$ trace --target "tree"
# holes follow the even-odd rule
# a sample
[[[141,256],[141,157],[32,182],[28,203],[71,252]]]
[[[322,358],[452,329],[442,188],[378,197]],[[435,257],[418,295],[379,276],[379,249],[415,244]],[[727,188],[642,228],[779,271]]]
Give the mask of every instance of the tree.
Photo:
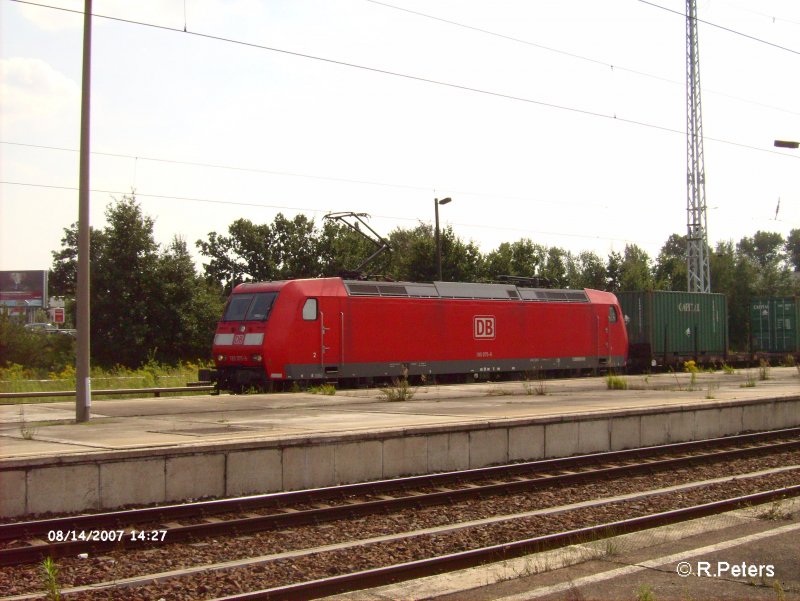
[[[577,257],[574,262],[575,269],[570,278],[569,287],[575,289],[590,288],[603,290],[606,286],[608,274],[605,265],[600,257],[595,252],[583,251]]]
[[[154,219],[144,215],[134,196],[125,196],[106,207],[107,227],[94,233],[92,240],[91,297],[92,308],[91,349],[93,362],[105,366],[121,365],[135,368],[150,359],[167,362],[204,358],[208,355],[216,321],[221,311],[221,299],[196,274],[185,244],[178,239],[163,253],[153,238]],[[74,263],[76,255],[74,227],[65,231],[61,250],[53,253],[54,261],[53,272],[59,274],[59,286],[66,292],[75,290]]]
[[[611,251],[608,256],[606,266],[606,283],[605,290],[616,293],[622,291],[621,284],[622,269],[623,257],[618,251]]]
[[[256,224],[246,219],[238,219],[229,226],[227,237],[210,231],[208,241],[199,240],[195,243],[204,256],[210,257],[210,261],[203,266],[208,280],[222,286],[228,294],[236,284],[247,281],[267,281],[320,276],[319,239],[314,222],[301,214],[290,220],[278,212],[272,224]]]
[[[786,240],[785,247],[785,252],[791,265],[792,265],[794,272],[800,272],[800,228],[796,228],[791,230]]]
[[[568,275],[570,271],[574,271],[572,256],[566,251],[557,247],[550,247],[547,251],[546,260],[540,275],[546,278],[552,288],[566,288],[568,284]]]
[[[755,287],[759,295],[770,296],[791,294],[793,286],[790,266],[786,252],[787,245],[780,233],[757,231],[753,237],[746,237],[741,239],[737,246],[737,250],[742,257],[748,259],[758,268]]]
[[[650,259],[646,252],[635,244],[627,244],[625,248],[619,270],[619,282],[620,290],[627,291],[652,290],[654,285],[650,264]]]
[[[784,251],[785,242],[781,234],[772,232],[767,232],[757,231],[753,237],[749,237],[742,238],[738,245],[738,249],[740,253],[752,258],[763,268],[770,268],[776,266],[785,258]]]
[[[224,306],[220,288],[214,289],[204,280],[197,276],[193,260],[188,251],[185,240],[177,236],[160,256],[156,268],[157,283],[149,310],[149,321],[154,326],[150,333],[152,355],[162,362],[173,364],[189,358],[205,358],[209,353],[215,327]]]
[[[687,235],[672,234],[661,249],[656,261],[654,272],[654,285],[658,290],[686,291],[688,280],[687,253]],[[710,281],[715,282],[714,276]]]
[[[532,278],[540,276],[546,260],[547,248],[542,245],[535,243],[531,240],[526,238],[510,243],[501,243],[498,248],[487,254],[484,260],[485,274],[488,279],[495,279],[502,275]]]

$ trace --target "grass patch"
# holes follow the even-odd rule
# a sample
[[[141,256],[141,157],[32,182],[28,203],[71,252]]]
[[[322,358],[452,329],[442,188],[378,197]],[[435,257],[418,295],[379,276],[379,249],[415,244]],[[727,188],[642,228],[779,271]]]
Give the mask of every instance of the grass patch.
[[[97,398],[95,390],[109,390],[160,387],[181,387],[196,380],[198,369],[204,366],[191,363],[182,363],[176,366],[161,365],[152,361],[135,370],[119,366],[111,369],[93,368],[90,375],[93,398]],[[15,363],[4,367],[0,367],[0,392],[22,393],[33,392],[74,391],[76,387],[75,367],[69,366],[59,373],[51,372],[45,376]],[[39,398],[35,397],[28,397],[9,399],[3,399],[0,403],[5,404],[62,402],[70,400],[69,396]],[[114,398],[135,398],[141,395],[114,395]]]
[[[766,360],[762,359],[759,363],[759,381],[765,381],[770,379],[770,365]]]
[[[636,596],[636,601],[655,601],[655,597],[653,589],[651,586],[642,584],[637,591]]]
[[[745,388],[752,388],[756,386],[756,380],[754,376],[747,370],[745,378],[745,382],[739,386]]]
[[[412,399],[415,393],[406,378],[392,379],[392,385],[381,389],[379,391],[384,400],[392,402],[408,401]]]
[[[335,395],[336,389],[334,385],[326,383],[316,386],[310,387],[308,390],[309,393],[314,394],[324,395],[331,396]]]
[[[547,392],[544,374],[538,370],[535,372],[526,372],[525,376],[525,380],[523,383],[523,388],[526,395],[546,396]],[[533,377],[530,376],[533,373]]]
[[[628,383],[626,379],[622,377],[613,374],[609,374],[605,377],[606,381],[607,389],[612,390],[628,390]]]

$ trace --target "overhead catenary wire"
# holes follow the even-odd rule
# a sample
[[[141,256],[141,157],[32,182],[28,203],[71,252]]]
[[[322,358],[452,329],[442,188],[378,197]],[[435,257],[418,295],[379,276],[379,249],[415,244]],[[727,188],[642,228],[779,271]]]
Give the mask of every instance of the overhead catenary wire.
[[[433,187],[418,184],[414,184],[339,177],[334,176],[265,169],[265,168],[250,167],[154,157],[97,151],[92,151],[91,155],[134,160],[136,164],[141,161],[243,172],[327,181],[348,184],[365,185],[389,188],[419,191],[431,191]],[[511,200],[519,200],[531,203],[554,204],[561,206],[565,204],[565,200],[542,200],[520,195],[459,189],[448,186],[439,186],[440,190],[446,190],[448,194],[455,194]],[[31,144],[13,141],[0,140],[0,144],[30,148],[77,153],[78,149],[36,144]],[[800,161],[800,156],[773,150],[744,145],[747,149],[762,150]],[[571,206],[580,206],[587,203],[574,203],[566,202]],[[597,203],[590,206],[597,207]]]
[[[793,54],[800,55],[800,50],[798,50],[774,43],[752,35],[724,26],[705,20],[697,18],[696,21],[717,29],[748,39],[754,42],[763,44],[779,50],[785,51]],[[637,0],[641,3],[679,16],[684,19],[686,16],[683,12],[663,6],[648,0]]]
[[[593,116],[606,118],[637,125],[663,130],[683,136],[685,132],[644,122],[631,121],[612,115],[597,113],[569,107],[539,102],[534,99],[519,98],[487,90],[483,90],[435,80],[417,77],[400,73],[338,61],[322,57],[317,57],[226,38],[191,32],[185,32],[189,34],[220,41],[249,46],[261,49],[284,53],[308,59],[320,60],[339,65],[372,71],[378,73],[418,80],[423,82],[459,88],[466,91],[475,92],[523,101],[559,109],[578,112]],[[429,187],[397,183],[380,182],[342,178],[320,175],[273,171],[265,169],[232,165],[219,165],[190,161],[107,153],[97,153],[109,156],[115,156],[133,159],[137,161],[153,161],[194,166],[198,166],[291,176],[342,182],[384,186],[421,190],[429,190]],[[731,141],[712,138],[705,139],[761,152],[768,152],[796,159],[800,158],[797,154],[789,154],[777,151],[770,148],[761,148],[746,144]],[[99,17],[178,32],[180,29],[166,27],[111,17]],[[180,198],[157,195],[141,195],[156,198]],[[40,6],[44,5],[22,0],[23,3]],[[287,210],[304,210],[294,207],[283,207]],[[221,201],[215,201],[227,204],[246,204]],[[461,191],[460,194],[481,194]],[[216,202],[211,200],[195,199],[204,202]],[[262,207],[264,205],[252,204],[250,206]],[[497,197],[497,195],[483,194],[483,195]],[[181,198],[185,200],[194,200],[187,198]],[[467,227],[482,227],[473,225]]]
[[[435,79],[397,71],[284,49],[227,37],[193,31],[185,32],[178,28],[100,14],[92,14],[97,18],[194,36],[205,39],[247,47],[330,64],[437,86],[554,109],[580,115],[608,120],[649,129],[685,135],[685,131],[661,125],[578,107],[563,105],[518,95]],[[27,0],[10,0],[17,3],[35,6],[78,14],[82,14],[82,11],[53,6]],[[706,137],[706,139],[760,151],[774,153],[770,148],[760,148],[731,141]]]
[[[684,86],[686,81],[672,79],[659,75],[613,63],[545,45],[517,37],[449,19],[399,6],[378,0],[364,0],[367,2],[384,7],[404,12],[450,25],[532,47],[614,70],[675,85]],[[794,115],[800,115],[799,111],[789,109],[764,103],[719,91],[704,88],[704,91],[731,99]]]
[[[325,214],[333,209],[313,209],[283,205],[275,205],[253,202],[237,201],[143,193],[137,190],[134,195],[137,197],[207,203],[211,204],[250,207],[254,208],[291,211],[301,213]],[[484,224],[464,223],[454,223],[450,225],[462,227],[498,231],[514,231],[545,236],[565,237],[651,245],[661,244],[661,242],[636,240],[584,234],[577,234],[570,232],[537,231],[525,228],[504,226],[492,226]],[[0,180],[0,185],[27,187],[67,191],[77,191],[77,187],[25,182],[19,182]],[[420,219],[414,218],[376,214],[370,213],[371,218],[419,223]],[[128,191],[102,189],[91,189],[90,192],[113,195],[121,195],[132,194]]]

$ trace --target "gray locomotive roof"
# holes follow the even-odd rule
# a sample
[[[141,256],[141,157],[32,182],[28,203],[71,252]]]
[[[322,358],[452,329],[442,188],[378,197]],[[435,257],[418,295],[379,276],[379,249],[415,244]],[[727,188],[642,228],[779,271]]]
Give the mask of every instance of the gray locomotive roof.
[[[405,282],[377,282],[344,280],[344,284],[350,296],[370,296],[393,297],[475,299],[496,300],[522,300],[546,302],[588,302],[588,298],[584,290],[564,290],[518,287],[512,284],[493,284],[446,282],[419,283]]]

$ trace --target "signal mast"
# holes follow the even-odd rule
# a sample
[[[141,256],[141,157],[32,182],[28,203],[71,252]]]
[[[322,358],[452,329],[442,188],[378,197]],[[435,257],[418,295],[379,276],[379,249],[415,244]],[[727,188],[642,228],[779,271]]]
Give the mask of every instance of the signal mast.
[[[687,223],[688,228],[687,241],[688,291],[710,293],[710,275],[709,252],[707,237],[707,225],[703,147],[699,49],[698,41],[696,0],[686,0],[687,85]]]

